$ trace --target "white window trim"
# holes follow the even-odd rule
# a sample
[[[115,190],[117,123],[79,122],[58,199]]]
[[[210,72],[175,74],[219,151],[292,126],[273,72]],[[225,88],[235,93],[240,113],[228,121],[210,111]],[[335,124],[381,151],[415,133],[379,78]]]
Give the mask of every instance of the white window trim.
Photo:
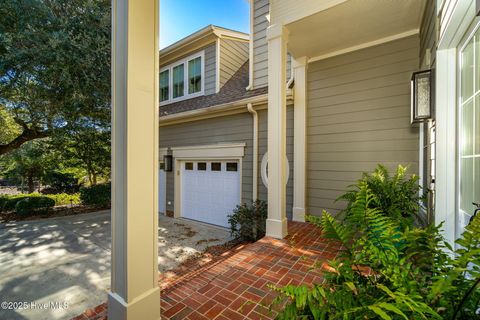
[[[204,95],[205,87],[205,54],[203,49],[202,51],[198,52],[180,60],[175,61],[175,62],[160,69],[160,73],[166,70],[169,70],[169,89],[168,93],[169,99],[164,101],[160,101],[160,106],[167,105],[176,102]],[[201,89],[199,92],[188,94],[188,61],[198,58],[199,56],[201,59]],[[183,64],[184,66],[184,93],[182,97],[173,98],[173,68]]]
[[[462,79],[461,75],[463,62],[462,59],[462,54],[470,40],[471,40],[480,27],[480,21],[477,20],[473,22],[471,27],[466,32],[460,43],[457,53],[457,101],[456,110],[457,116],[456,120],[457,132],[457,144],[459,147],[462,143],[460,129],[461,131],[463,125],[462,123],[461,110],[462,104],[464,104],[471,99],[475,99],[479,92],[472,91],[472,97],[462,102]],[[457,177],[456,182],[456,210],[457,214],[456,219],[456,230],[455,235],[458,239],[464,231],[473,212],[465,212],[461,207],[461,191],[460,193],[461,185],[461,161],[460,148],[455,152],[456,160],[456,173]],[[475,76],[475,69],[474,74]]]
[[[436,54],[436,118],[435,169],[435,223],[445,222],[442,234],[451,245],[455,246],[454,242],[458,233],[457,226],[457,203],[458,199],[457,188],[457,165],[456,161],[457,131],[456,115],[457,105],[457,87],[458,65],[457,56],[459,47],[462,39],[468,31],[475,19],[474,4],[475,0],[457,1],[448,21],[444,21],[441,27],[442,32],[439,39]]]

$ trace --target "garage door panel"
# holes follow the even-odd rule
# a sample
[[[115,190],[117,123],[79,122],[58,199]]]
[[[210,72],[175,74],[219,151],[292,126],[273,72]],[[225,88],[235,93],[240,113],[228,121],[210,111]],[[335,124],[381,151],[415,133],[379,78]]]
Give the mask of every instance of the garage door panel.
[[[240,202],[240,180],[239,163],[236,161],[194,161],[188,167],[194,170],[188,170],[185,162],[182,166],[181,196],[182,216],[187,218],[221,226],[228,227],[228,216]]]

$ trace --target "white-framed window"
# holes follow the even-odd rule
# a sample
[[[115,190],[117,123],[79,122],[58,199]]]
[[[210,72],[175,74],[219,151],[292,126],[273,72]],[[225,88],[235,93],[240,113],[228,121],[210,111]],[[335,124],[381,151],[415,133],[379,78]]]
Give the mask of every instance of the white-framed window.
[[[165,101],[169,100],[169,87],[170,89],[169,82],[169,77],[170,71],[171,70],[167,69],[161,72],[160,73],[160,101]]]
[[[458,122],[458,153],[457,157],[458,165],[458,194],[459,198],[457,204],[459,216],[458,225],[460,233],[461,232],[476,208],[472,203],[476,203],[480,202],[480,24],[478,24],[465,40],[459,51],[459,81]]]
[[[164,67],[160,71],[160,104],[163,105],[199,96],[204,94],[204,51],[200,51],[195,54]]]

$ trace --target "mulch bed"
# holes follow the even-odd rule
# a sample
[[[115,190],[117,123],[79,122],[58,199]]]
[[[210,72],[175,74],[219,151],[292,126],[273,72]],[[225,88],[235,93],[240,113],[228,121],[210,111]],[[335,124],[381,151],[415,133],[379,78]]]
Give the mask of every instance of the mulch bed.
[[[11,222],[22,221],[44,219],[58,217],[77,215],[81,214],[94,212],[104,210],[110,208],[100,208],[95,206],[75,205],[65,205],[63,206],[57,206],[49,210],[48,214],[43,214],[27,216],[19,216],[14,212],[10,212],[0,213],[0,222],[6,223],[7,222]]]

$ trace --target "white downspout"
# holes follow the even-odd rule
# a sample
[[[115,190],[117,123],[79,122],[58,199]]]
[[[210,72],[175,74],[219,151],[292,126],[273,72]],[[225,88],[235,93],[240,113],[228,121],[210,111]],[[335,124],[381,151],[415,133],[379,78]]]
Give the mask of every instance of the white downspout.
[[[249,113],[252,114],[253,122],[253,164],[252,195],[252,201],[256,201],[258,197],[258,113],[253,108],[252,103],[248,103],[247,108]]]

